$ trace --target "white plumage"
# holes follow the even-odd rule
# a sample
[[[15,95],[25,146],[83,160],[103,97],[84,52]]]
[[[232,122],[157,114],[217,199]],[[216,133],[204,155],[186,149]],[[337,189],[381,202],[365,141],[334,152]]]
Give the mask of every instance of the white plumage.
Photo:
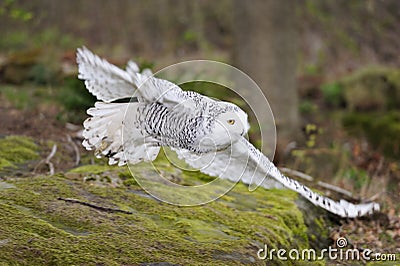
[[[380,209],[378,203],[353,204],[343,200],[337,202],[312,191],[298,182],[283,175],[272,162],[243,137],[249,129],[246,113],[234,104],[215,100],[194,92],[184,91],[169,81],[153,77],[150,70],[139,71],[137,64],[129,60],[125,71],[100,58],[84,47],[77,50],[77,60],[80,79],[84,80],[87,88],[100,101],[86,112],[92,116],[84,122],[83,144],[86,149],[95,151],[97,157],[109,157],[109,163],[123,165],[127,163],[134,164],[143,161],[153,161],[157,156],[161,145],[170,147],[191,166],[206,174],[234,181],[241,181],[247,184],[256,184],[268,189],[274,187],[294,190],[314,204],[343,217],[356,217],[369,214]],[[115,100],[133,97],[137,97],[137,102],[123,103],[114,103]]]

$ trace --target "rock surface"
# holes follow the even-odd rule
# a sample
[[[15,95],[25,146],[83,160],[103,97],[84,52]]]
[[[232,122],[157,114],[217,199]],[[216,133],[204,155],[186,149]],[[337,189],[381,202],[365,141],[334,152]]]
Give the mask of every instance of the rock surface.
[[[3,156],[9,151],[26,151],[29,156],[25,156],[23,152],[18,152],[22,157],[3,157],[0,170],[0,262],[28,265],[206,265],[230,265],[247,264],[264,265],[265,261],[259,260],[256,252],[266,244],[269,248],[304,249],[309,247],[308,232],[301,212],[296,205],[297,194],[284,190],[267,190],[261,189],[251,192],[242,184],[238,184],[226,195],[208,204],[194,207],[179,207],[162,202],[148,195],[138,184],[126,167],[111,167],[98,160],[95,165],[85,165],[53,175],[40,174],[24,175],[16,175],[17,171],[37,165],[41,147],[29,138],[15,136],[0,139],[0,148]],[[155,162],[167,177],[183,185],[205,184],[211,180],[209,176],[182,171],[177,171],[162,157]],[[144,164],[133,168],[133,175],[153,175],[155,170]],[[267,263],[280,264],[277,259]],[[194,195],[175,195],[183,198]],[[90,203],[88,207],[81,203]],[[67,199],[77,200],[72,202]]]

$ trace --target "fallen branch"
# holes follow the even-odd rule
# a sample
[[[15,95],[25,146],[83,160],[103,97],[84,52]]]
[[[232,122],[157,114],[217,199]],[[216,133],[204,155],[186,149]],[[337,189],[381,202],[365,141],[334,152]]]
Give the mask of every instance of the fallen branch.
[[[299,171],[287,168],[281,167],[282,168],[278,168],[283,172],[289,174],[287,175],[292,175],[303,179],[308,181],[312,181],[315,179],[311,176],[306,174]]]
[[[65,198],[59,197],[56,199],[61,200],[67,202],[80,204],[86,206],[102,211],[108,212],[111,213],[118,213],[133,214],[133,212],[123,210],[99,206],[94,204],[78,200],[79,199],[69,198]]]
[[[344,189],[331,184],[320,181],[318,181],[318,185],[324,188],[335,192],[346,196],[354,200],[357,200],[350,191]]]

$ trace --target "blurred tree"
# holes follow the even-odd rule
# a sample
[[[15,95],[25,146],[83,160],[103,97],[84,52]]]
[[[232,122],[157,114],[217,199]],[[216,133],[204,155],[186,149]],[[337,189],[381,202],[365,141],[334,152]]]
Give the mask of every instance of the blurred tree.
[[[287,0],[278,1],[274,0],[255,0],[250,2],[246,1],[236,0],[234,6],[234,46],[233,55],[234,63],[241,69],[248,73],[258,84],[267,98],[273,111],[277,128],[278,147],[278,151],[283,148],[291,141],[297,139],[299,128],[298,99],[295,82],[296,66],[296,42],[297,36],[295,6],[295,2]],[[267,130],[268,125],[261,125],[261,129],[265,135]]]

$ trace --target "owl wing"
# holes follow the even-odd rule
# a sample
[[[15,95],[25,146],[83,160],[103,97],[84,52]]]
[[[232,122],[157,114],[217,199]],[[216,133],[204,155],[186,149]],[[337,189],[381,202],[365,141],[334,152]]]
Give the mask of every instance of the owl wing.
[[[183,91],[180,87],[173,83],[163,79],[155,78],[150,70],[146,69],[140,72],[139,68],[135,62],[131,61],[127,62],[126,70],[121,69],[96,55],[85,47],[77,49],[78,78],[84,80],[87,88],[90,92],[100,100],[107,103],[120,99],[129,98],[133,96],[138,98],[139,102],[159,102],[171,107],[179,107],[180,110],[191,111],[198,109],[205,97],[193,92],[189,92]]]
[[[108,103],[119,99],[132,97],[132,96],[136,89],[135,81],[129,73],[123,70],[92,53],[92,52],[85,47],[77,49],[78,78],[84,80],[86,87],[97,99]]]
[[[321,195],[296,181],[284,176],[274,164],[263,154],[243,137],[224,150],[206,154],[198,155],[186,150],[175,150],[179,158],[185,160],[187,164],[197,169],[206,174],[230,180],[235,182],[240,181],[249,185],[259,185],[265,188],[286,188],[297,192],[302,196],[314,204],[342,217],[356,217],[366,215],[379,210],[379,204],[375,203],[353,204],[344,200],[336,201]]]

